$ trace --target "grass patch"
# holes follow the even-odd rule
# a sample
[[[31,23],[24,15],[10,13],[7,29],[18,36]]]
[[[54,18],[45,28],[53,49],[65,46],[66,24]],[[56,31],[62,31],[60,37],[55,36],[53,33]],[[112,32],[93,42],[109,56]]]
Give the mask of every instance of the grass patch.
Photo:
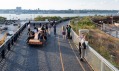
[[[55,21],[53,20],[57,21],[63,19],[61,17],[57,16],[47,16],[45,17],[41,16],[37,16],[37,17],[33,19],[36,21],[45,21],[45,19],[48,19],[50,21]]]

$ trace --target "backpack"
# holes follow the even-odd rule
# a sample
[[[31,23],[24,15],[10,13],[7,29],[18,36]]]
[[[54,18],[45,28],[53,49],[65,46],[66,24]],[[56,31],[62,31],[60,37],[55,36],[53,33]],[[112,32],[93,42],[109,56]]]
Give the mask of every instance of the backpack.
[[[72,36],[70,34],[70,39],[72,39]]]
[[[85,42],[83,43],[82,44],[84,48],[85,49],[86,49],[86,45]]]

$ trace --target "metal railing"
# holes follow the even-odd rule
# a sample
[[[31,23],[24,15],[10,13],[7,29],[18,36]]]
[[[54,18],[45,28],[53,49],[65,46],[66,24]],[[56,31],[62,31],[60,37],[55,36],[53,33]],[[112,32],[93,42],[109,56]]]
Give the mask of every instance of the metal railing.
[[[18,31],[17,31],[8,39],[0,46],[0,61],[5,58],[6,53],[11,50],[12,45],[14,45],[14,43],[18,38],[22,32],[25,28],[27,24],[26,22],[25,24],[18,29]]]
[[[109,62],[98,53],[91,47],[87,44],[89,43],[85,44],[87,45],[86,53],[85,54],[85,58],[88,63],[93,69],[95,71],[119,71],[119,70],[115,67]],[[78,36],[72,29],[71,32],[73,42],[77,45],[78,48],[79,38],[78,40]]]

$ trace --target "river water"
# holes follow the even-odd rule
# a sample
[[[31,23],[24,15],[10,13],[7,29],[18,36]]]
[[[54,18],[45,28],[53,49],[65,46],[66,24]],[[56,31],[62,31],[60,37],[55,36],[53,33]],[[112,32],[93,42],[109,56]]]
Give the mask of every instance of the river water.
[[[75,16],[94,16],[94,15],[103,15],[103,16],[107,16],[107,15],[117,15],[117,14],[114,14],[114,13],[97,13],[97,14],[94,14],[94,13],[93,14],[89,14],[89,13],[81,13],[81,14],[20,14],[20,15],[16,15],[16,14],[0,14],[0,16],[6,17],[8,20],[12,19],[12,20],[18,20],[19,18],[20,20],[33,20],[35,17],[37,17],[37,16],[60,16],[60,17],[75,17]],[[118,15],[119,15],[119,14]]]

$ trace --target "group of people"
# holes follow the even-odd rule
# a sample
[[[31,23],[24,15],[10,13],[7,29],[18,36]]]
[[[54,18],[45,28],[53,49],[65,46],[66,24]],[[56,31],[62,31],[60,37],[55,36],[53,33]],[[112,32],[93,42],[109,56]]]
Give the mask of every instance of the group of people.
[[[71,37],[70,32],[71,34],[71,26],[69,25],[65,26],[67,27],[63,26],[62,27],[62,31],[63,39],[67,39],[66,38],[70,39]]]
[[[28,25],[28,31],[27,35],[28,33],[27,43],[28,43],[30,39],[34,39],[35,35],[36,32],[38,34],[38,38],[36,38],[42,42],[47,40],[47,32],[48,30],[47,25],[43,25],[40,27],[38,27],[42,29],[38,30],[38,28],[34,25],[33,24],[34,28],[32,31],[30,27],[30,22]]]
[[[54,30],[54,35],[56,35],[56,26],[55,22],[50,23],[48,24],[49,23],[43,24],[40,23],[39,25],[40,31],[40,33],[38,27],[37,28],[35,24],[33,24],[34,29],[32,31],[30,27],[30,21],[28,24],[28,35],[29,35],[27,39],[27,43],[30,39],[32,39],[35,37],[35,33],[38,33],[38,38],[40,41],[47,40],[47,35],[48,37],[51,33],[51,29],[53,26]],[[38,26],[38,25],[37,24],[37,26]]]

